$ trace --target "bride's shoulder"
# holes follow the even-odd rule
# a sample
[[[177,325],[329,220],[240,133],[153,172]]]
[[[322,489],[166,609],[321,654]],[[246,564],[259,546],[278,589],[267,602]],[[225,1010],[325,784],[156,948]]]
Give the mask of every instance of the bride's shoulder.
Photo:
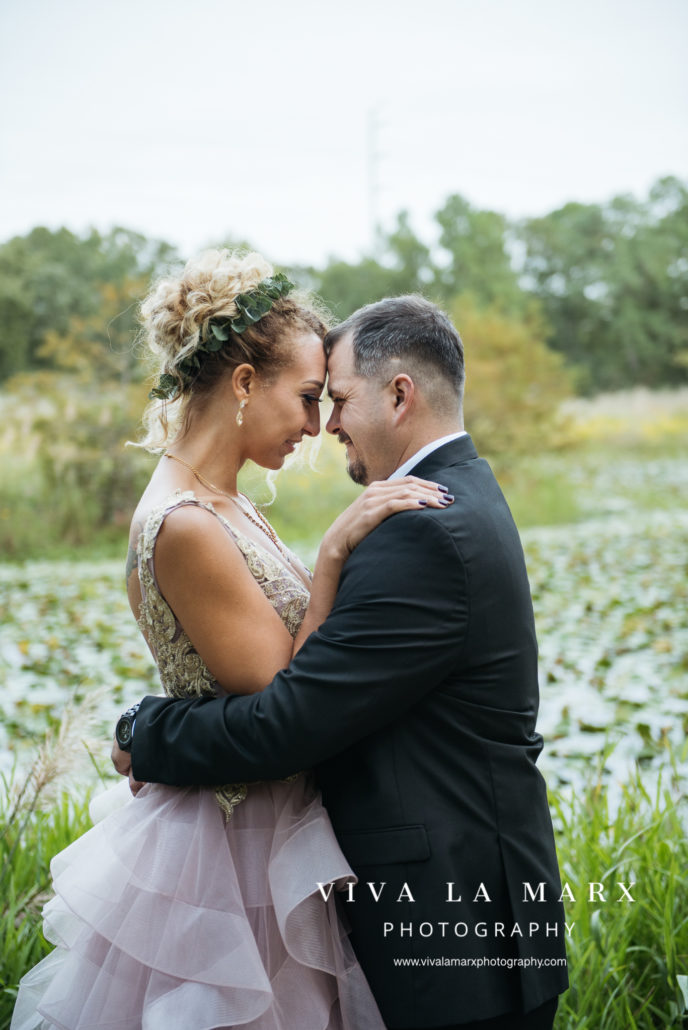
[[[163,495],[143,497],[132,517],[130,536],[130,543],[140,552],[143,547],[149,548],[153,546],[164,524],[173,524],[179,528],[191,524],[198,519],[198,512],[208,511],[215,515],[212,506],[199,500],[194,492],[177,489],[171,493]]]

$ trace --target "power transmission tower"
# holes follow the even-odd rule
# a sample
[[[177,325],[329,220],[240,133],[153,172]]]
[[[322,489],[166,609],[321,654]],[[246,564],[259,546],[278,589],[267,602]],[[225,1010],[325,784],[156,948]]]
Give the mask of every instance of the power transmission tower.
[[[380,193],[379,172],[380,157],[379,144],[380,121],[378,110],[370,107],[367,118],[367,169],[368,191],[368,207],[370,238],[373,257],[379,257],[380,241],[380,230],[379,197]]]

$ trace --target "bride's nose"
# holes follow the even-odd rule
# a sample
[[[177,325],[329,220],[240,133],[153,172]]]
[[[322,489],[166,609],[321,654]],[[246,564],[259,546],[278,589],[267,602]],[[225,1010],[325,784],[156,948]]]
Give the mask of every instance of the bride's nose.
[[[320,414],[319,405],[316,404],[311,406],[313,410],[309,410],[307,419],[303,429],[304,434],[313,437],[317,436],[320,431]]]

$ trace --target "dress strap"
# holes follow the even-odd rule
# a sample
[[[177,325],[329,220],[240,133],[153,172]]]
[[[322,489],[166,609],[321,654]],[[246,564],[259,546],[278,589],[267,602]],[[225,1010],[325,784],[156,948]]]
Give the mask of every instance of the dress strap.
[[[191,505],[199,507],[212,513],[230,533],[236,539],[236,535],[230,524],[218,514],[212,503],[199,500],[193,491],[184,491],[178,490],[161,504],[152,509],[146,519],[137,543],[137,553],[140,561],[152,561],[157,537],[167,516],[176,509],[183,506]]]

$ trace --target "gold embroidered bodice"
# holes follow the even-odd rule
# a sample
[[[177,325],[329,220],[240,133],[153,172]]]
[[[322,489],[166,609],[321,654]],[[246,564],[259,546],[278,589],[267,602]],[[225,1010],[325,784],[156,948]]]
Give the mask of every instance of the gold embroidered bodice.
[[[203,508],[216,516],[239,548],[251,573],[293,637],[299,630],[308,605],[309,591],[299,576],[269,551],[238,531],[209,503],[199,501],[192,491],[177,491],[162,505],[152,510],[146,520],[138,542],[138,571],[142,595],[138,623],[153,652],[165,693],[171,697],[219,697],[224,693],[198,653],[159,590],[154,571],[154,552],[158,534],[167,515],[177,507],[189,504]],[[216,789],[217,800],[228,818],[235,806],[245,799],[247,792],[246,784],[230,784]],[[298,559],[289,552],[291,559],[299,565]]]

